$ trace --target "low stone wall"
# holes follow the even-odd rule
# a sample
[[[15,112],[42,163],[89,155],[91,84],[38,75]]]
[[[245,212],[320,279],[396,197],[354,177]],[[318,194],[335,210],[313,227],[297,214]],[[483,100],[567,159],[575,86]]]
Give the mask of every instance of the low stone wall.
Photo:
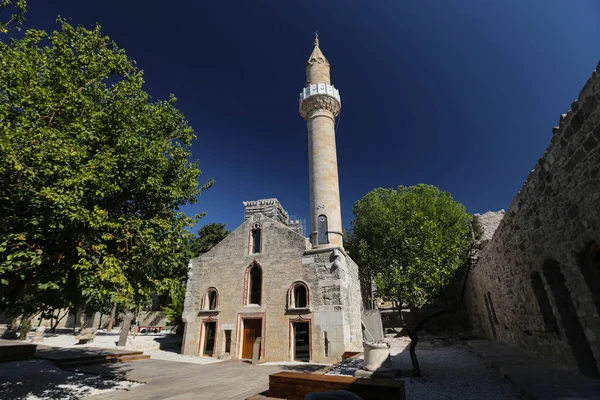
[[[67,310],[61,310],[57,315],[63,316],[64,313],[68,313],[60,321],[56,327],[60,329],[80,328],[83,319],[87,327],[96,328],[105,328],[109,319],[109,315],[102,315],[98,312],[89,316],[78,312],[78,313],[69,315]],[[137,317],[138,325],[143,326],[156,326],[167,327],[167,319],[165,313],[161,311],[141,311]],[[9,326],[14,330],[20,326],[20,317],[13,319],[4,318],[0,323],[0,336]],[[34,316],[31,324],[33,328],[40,326],[51,328],[53,321],[49,319],[42,319],[38,316]],[[122,321],[122,316],[118,316],[112,328],[120,328]]]
[[[598,376],[600,367],[600,194],[600,72],[595,71],[568,112],[560,117],[560,126],[554,128],[550,145],[531,173],[504,216],[499,213],[476,216],[474,224],[479,236],[479,255],[469,275],[465,299],[474,331],[500,341],[520,347],[547,360],[558,362],[583,375]]]

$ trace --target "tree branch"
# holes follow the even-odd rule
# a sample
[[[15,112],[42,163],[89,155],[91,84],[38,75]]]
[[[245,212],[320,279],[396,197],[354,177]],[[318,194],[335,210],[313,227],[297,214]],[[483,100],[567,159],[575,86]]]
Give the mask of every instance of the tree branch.
[[[53,120],[57,112],[61,110],[62,107],[65,100],[69,94],[70,93],[66,93],[63,97],[57,108],[52,114],[48,123],[47,127],[50,128]],[[79,93],[85,88],[97,80],[95,77],[94,79],[90,80],[76,90],[76,93]]]

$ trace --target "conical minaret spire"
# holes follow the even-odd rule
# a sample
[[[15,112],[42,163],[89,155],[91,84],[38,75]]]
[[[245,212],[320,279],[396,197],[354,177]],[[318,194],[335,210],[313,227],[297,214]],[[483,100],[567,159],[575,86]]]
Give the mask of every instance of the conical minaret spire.
[[[343,240],[336,149],[335,134],[335,117],[339,114],[341,107],[339,92],[330,82],[330,66],[319,46],[318,34],[315,34],[314,48],[308,60],[306,68],[306,86],[300,95],[300,113],[307,122],[309,151],[309,171],[311,231],[310,240],[313,247],[343,247]]]
[[[330,84],[330,67],[329,63],[319,46],[318,33],[315,33],[314,48],[308,60],[306,68],[307,86],[311,83],[318,83],[320,82]]]

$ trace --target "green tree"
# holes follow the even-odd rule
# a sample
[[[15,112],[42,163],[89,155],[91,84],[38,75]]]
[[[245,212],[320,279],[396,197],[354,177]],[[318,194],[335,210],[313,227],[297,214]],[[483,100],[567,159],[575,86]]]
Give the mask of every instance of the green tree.
[[[4,21],[0,19],[0,33],[7,33],[11,29],[20,30],[21,25],[25,20],[25,16],[27,5],[25,0],[17,0],[14,4],[12,8],[13,12],[8,18],[8,20]],[[6,9],[12,4],[12,0],[0,0],[0,10]]]
[[[406,331],[411,339],[410,351],[414,376],[420,376],[420,370],[415,351],[418,340],[417,331],[426,320],[419,320],[418,313],[420,308],[439,299],[455,274],[464,263],[471,243],[470,216],[462,204],[454,200],[448,192],[443,192],[433,186],[421,184],[413,187],[400,186],[397,190],[377,188],[355,203],[351,236],[349,240],[351,254],[357,254],[362,279],[373,278],[381,296],[397,301],[399,313],[403,303],[407,304],[413,317],[406,326]]]
[[[198,163],[189,161],[191,142],[195,136],[184,115],[175,107],[176,99],[172,94],[168,101],[153,101],[143,89],[143,73],[109,37],[103,35],[99,26],[91,30],[59,20],[60,29],[51,33],[33,29],[27,30],[23,38],[0,43],[0,309],[10,314],[32,315],[39,310],[95,305],[106,308],[108,304],[118,303],[129,309],[143,303],[151,291],[167,286],[186,255],[182,252],[191,236],[187,228],[197,223],[201,215],[187,216],[179,210],[182,205],[196,202],[197,195],[212,185],[212,179],[200,187]]]
[[[192,257],[197,257],[209,251],[231,233],[231,231],[226,229],[225,224],[213,222],[202,226],[197,232],[197,237],[192,239],[191,245],[190,249],[192,253]]]

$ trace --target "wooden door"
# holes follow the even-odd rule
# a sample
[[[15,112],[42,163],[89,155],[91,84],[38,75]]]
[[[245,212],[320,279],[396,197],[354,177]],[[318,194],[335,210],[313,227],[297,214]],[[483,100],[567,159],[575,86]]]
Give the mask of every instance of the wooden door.
[[[294,338],[294,360],[299,361],[310,362],[310,351],[309,328],[309,322],[298,322],[293,324]]]
[[[215,339],[216,331],[216,322],[205,322],[205,336],[203,356],[207,356],[212,357],[214,352]]]
[[[243,332],[242,357],[244,359],[252,359],[253,345],[254,341],[257,337],[261,337],[262,323],[262,319],[244,319],[243,322],[244,327]]]

